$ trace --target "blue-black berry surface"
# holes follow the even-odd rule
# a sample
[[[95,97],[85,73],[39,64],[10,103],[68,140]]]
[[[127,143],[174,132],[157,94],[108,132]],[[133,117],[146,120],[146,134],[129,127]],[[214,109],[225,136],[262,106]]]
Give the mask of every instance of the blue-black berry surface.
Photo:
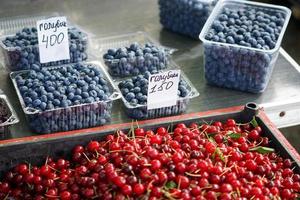
[[[183,34],[193,38],[198,39],[200,33],[212,10],[216,4],[217,0],[205,1],[207,0],[159,0],[160,18],[160,22],[165,28],[177,33]]]
[[[33,64],[40,64],[38,41],[37,30],[34,26],[33,28],[24,28],[18,32],[14,35],[8,36],[2,41],[2,49],[5,53],[6,61],[12,71],[24,70],[31,69]],[[65,60],[46,63],[42,64],[42,66],[48,66],[59,65],[69,63],[74,63],[83,61],[87,60],[87,51],[86,53],[88,43],[86,34],[76,28],[68,28],[69,45],[70,55],[70,60]]]
[[[34,65],[32,70],[21,72],[14,78],[25,105],[27,112],[33,112],[28,114],[30,125],[35,131],[45,133],[49,132],[64,131],[102,125],[110,121],[110,114],[112,105],[110,98],[112,91],[111,84],[104,75],[102,71],[96,66],[92,64],[80,63],[76,64],[70,64],[66,66],[49,69]]]
[[[151,74],[150,72],[147,72],[143,75],[139,75],[126,80],[121,81],[118,86],[123,96],[125,102],[126,110],[127,114],[132,118],[137,119],[142,119],[159,117],[178,114],[183,112],[186,110],[189,99],[188,97],[191,90],[191,86],[183,79],[180,80],[178,88],[178,98],[177,104],[173,106],[156,109],[147,110],[148,81],[148,79]]]
[[[205,65],[205,77],[209,84],[248,92],[259,93],[264,91],[268,83],[272,73],[274,65],[278,56],[280,41],[279,40],[287,21],[288,13],[283,9],[277,9],[267,8],[250,5],[245,5],[245,3],[225,3],[207,30],[203,30],[204,34],[204,43]]]
[[[148,71],[152,72],[154,71],[161,70],[167,68],[169,61],[170,54],[168,50],[157,46],[151,43],[147,43],[144,45],[137,43],[133,43],[127,47],[123,47],[116,49],[108,49],[106,53],[103,56],[105,63],[108,67],[111,75],[117,77],[123,77],[135,75],[142,74]]]

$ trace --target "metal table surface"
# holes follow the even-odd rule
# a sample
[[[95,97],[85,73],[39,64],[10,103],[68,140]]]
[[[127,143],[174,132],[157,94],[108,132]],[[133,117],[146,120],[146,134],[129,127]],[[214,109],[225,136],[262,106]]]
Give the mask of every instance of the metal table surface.
[[[13,0],[9,1],[1,2],[0,14],[0,18],[21,15],[30,15],[31,13],[52,12],[58,12],[64,15],[90,32],[96,37],[119,34],[128,32],[143,31],[148,32],[153,38],[157,40],[163,45],[178,49],[174,55],[174,59],[181,68],[187,75],[200,93],[200,96],[192,100],[187,112],[195,112],[239,105],[242,105],[248,102],[256,102],[265,108],[267,114],[278,127],[285,127],[293,125],[300,124],[300,67],[282,48],[270,82],[264,93],[260,94],[252,94],[215,87],[207,85],[204,78],[203,69],[203,52],[201,42],[184,37],[164,30],[159,23],[158,8],[156,1],[142,0],[88,0],[90,1],[70,0],[63,1],[57,0],[50,0],[46,1],[36,0],[27,0],[19,1]],[[25,117],[23,113],[7,71],[0,69],[0,87],[8,96],[16,110],[21,122],[12,128],[12,131],[8,138],[14,138],[35,135],[29,129],[26,123]],[[114,104],[112,118],[112,123],[130,122],[131,120],[125,116],[121,99]]]

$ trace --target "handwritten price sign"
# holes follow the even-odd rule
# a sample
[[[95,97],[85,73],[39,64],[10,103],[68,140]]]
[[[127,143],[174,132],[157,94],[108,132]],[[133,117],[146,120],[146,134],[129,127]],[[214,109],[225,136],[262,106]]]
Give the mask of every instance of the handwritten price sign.
[[[177,94],[180,77],[180,70],[170,70],[168,71],[151,75],[149,78],[148,91],[147,108],[150,109],[160,108],[165,107],[176,105],[177,100],[178,96]]]
[[[39,48],[40,62],[43,63],[51,62],[55,61],[64,60],[70,59],[69,46],[68,30],[67,21],[66,17],[52,17],[54,18],[50,18],[43,20],[41,20],[37,21],[38,38]]]

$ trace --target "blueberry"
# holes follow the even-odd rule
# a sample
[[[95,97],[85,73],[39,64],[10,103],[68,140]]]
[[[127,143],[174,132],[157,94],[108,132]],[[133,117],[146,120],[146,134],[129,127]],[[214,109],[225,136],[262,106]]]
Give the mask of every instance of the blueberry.
[[[32,103],[32,99],[29,97],[25,97],[24,100],[25,104],[27,105]]]
[[[226,41],[230,44],[235,44],[235,41],[232,36],[228,36],[226,39]]]
[[[89,93],[87,92],[82,92],[82,95],[80,95],[84,98],[88,98],[89,97]]]
[[[67,100],[63,100],[60,102],[60,106],[63,107],[68,107],[68,101]]]
[[[131,100],[135,98],[135,94],[131,92],[130,91],[127,95],[126,93],[125,99],[130,102]]]
[[[40,106],[39,106],[41,110],[46,110],[47,106],[48,105],[44,102],[41,102]]]
[[[40,99],[35,99],[32,104],[34,104],[32,105],[36,108],[40,106],[42,102],[41,101]]]
[[[48,99],[46,95],[42,95],[40,98],[41,101],[43,102],[47,102],[47,98]]]

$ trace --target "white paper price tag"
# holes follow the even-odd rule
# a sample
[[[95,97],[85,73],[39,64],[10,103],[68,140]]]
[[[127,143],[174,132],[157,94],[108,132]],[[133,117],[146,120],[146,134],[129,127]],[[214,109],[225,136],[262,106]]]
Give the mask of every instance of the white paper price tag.
[[[38,39],[39,49],[40,61],[41,63],[45,63],[54,61],[65,60],[70,59],[69,46],[68,30],[67,21],[66,17],[52,17],[54,18],[50,18],[43,20],[41,20],[37,21]]]
[[[149,81],[148,86],[148,94],[147,105],[147,109],[152,109],[166,107],[176,105],[176,104],[178,97],[178,93],[177,95],[180,76],[180,70],[170,70],[168,71],[151,75],[148,80]]]

